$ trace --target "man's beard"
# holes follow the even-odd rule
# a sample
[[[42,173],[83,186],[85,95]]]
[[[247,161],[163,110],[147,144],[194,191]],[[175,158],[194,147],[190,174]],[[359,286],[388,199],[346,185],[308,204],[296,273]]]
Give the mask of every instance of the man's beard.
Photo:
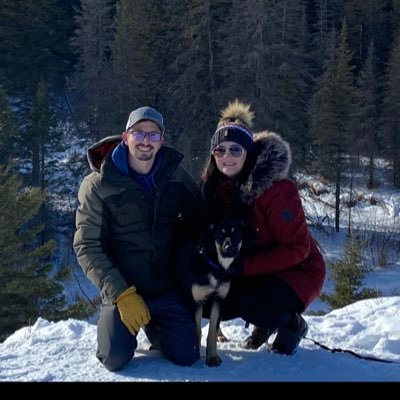
[[[136,155],[137,159],[142,161],[146,161],[150,160],[153,156],[154,152],[154,148],[152,146],[148,148],[151,150],[149,152],[145,152],[141,151],[137,146],[136,150],[137,152]]]
[[[146,161],[150,160],[153,156],[153,153],[141,153],[137,155],[137,158],[142,161]]]

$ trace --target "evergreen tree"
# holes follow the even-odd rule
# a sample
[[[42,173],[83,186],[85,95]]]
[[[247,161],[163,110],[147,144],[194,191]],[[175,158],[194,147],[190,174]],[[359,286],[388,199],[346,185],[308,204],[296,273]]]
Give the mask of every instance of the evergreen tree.
[[[2,86],[0,84],[0,165],[4,165],[8,163],[13,156],[15,149],[15,117],[10,105],[8,101],[6,93]]]
[[[386,82],[384,105],[385,105],[383,118],[385,137],[385,142],[386,154],[391,161],[393,170],[393,183],[396,187],[400,187],[400,39],[398,39],[394,45],[391,56],[389,65],[388,76]]]
[[[329,304],[332,309],[340,308],[360,300],[382,296],[380,291],[369,288],[362,288],[363,282],[367,272],[366,268],[363,264],[362,259],[362,243],[350,237],[344,247],[344,254],[343,258],[332,264],[330,264],[331,278],[334,284],[334,290],[332,294],[321,293],[321,300]]]
[[[71,15],[65,12],[76,1],[46,0],[37,1],[33,0],[0,0],[0,83],[7,89],[8,93],[16,93],[29,96],[33,96],[41,77],[45,76],[47,81],[52,88],[60,88],[64,86],[66,77],[70,71],[73,60],[68,41],[72,22]]]
[[[114,105],[117,111],[116,119],[121,123],[126,121],[130,111],[144,105],[158,107],[159,101],[159,86],[164,72],[163,57],[159,58],[159,53],[163,53],[164,42],[163,37],[163,26],[160,12],[163,6],[159,1],[152,0],[144,2],[139,0],[124,1],[118,0],[116,6],[115,29],[115,37],[112,46],[113,72],[115,79],[113,91]]]
[[[50,241],[40,246],[35,245],[38,234],[44,226],[31,224],[32,219],[38,211],[42,202],[42,196],[39,189],[21,190],[21,182],[19,178],[11,173],[9,168],[0,168],[0,289],[0,339],[4,339],[9,334],[21,327],[32,323],[40,316],[47,318],[60,318],[64,302],[61,285],[56,278],[50,279],[48,275],[52,268],[47,261],[54,246],[54,242]]]
[[[391,27],[392,31],[392,37],[396,38],[399,37],[400,33],[400,0],[391,0],[392,6],[390,10],[391,17],[389,26]]]
[[[291,0],[266,2],[258,0],[242,1],[232,0],[232,10],[228,10],[226,20],[221,23],[213,43],[221,43],[220,50],[215,51],[216,82],[223,82],[220,86],[216,85],[216,104],[238,97],[253,104],[256,115],[256,129],[271,129],[280,132],[290,142],[294,149],[294,165],[304,163],[310,146],[307,124],[307,106],[310,100],[313,80],[311,75],[307,41],[309,33],[305,2]],[[232,48],[239,49],[233,52]]]
[[[55,116],[51,109],[49,96],[46,83],[43,79],[39,82],[34,103],[30,111],[28,119],[28,134],[29,140],[25,141],[31,153],[32,159],[32,185],[39,187],[44,191],[45,185],[45,177],[46,157],[51,145],[55,145],[57,143],[58,139],[53,130],[55,123]]]
[[[112,133],[114,126],[113,119],[115,112],[114,107],[113,84],[111,72],[111,48],[114,31],[114,0],[101,0],[94,2],[90,0],[82,0],[75,16],[75,22],[76,28],[71,43],[76,52],[78,61],[75,67],[75,73],[70,85],[74,95],[73,101],[75,117],[86,123],[91,137],[97,140]]]
[[[326,62],[329,62],[332,58],[335,46],[337,33],[339,30],[344,16],[343,13],[343,0],[313,0],[314,4],[309,5],[308,10],[309,14],[311,14],[312,32],[313,40],[312,39],[314,61],[317,65],[316,73],[316,77],[320,77],[326,69]]]
[[[312,127],[314,133],[319,154],[320,165],[324,173],[330,177],[335,179],[336,186],[335,195],[335,225],[336,231],[339,231],[341,183],[344,153],[348,150],[348,145],[352,140],[350,127],[352,123],[353,113],[352,111],[356,92],[353,84],[353,80],[351,60],[352,57],[347,45],[347,25],[344,19],[340,37],[340,42],[335,54],[335,59],[330,67],[329,71],[325,76],[320,88],[316,94],[314,107],[315,113],[313,118]]]
[[[229,2],[220,0],[216,1],[190,0],[182,22],[183,40],[181,44],[180,52],[172,66],[176,79],[171,83],[170,92],[172,96],[169,109],[170,113],[178,108],[184,112],[174,114],[171,119],[171,123],[176,127],[178,133],[185,132],[181,138],[186,145],[184,149],[187,167],[193,174],[197,174],[204,162],[205,157],[209,154],[209,147],[210,139],[218,118],[218,106],[223,96],[223,89],[218,86],[229,85],[229,81],[223,82],[222,62],[218,55],[218,49],[223,45],[221,36],[216,33],[222,33],[222,28],[227,18],[225,11],[229,8]],[[221,97],[217,103],[216,99],[217,95]]]
[[[168,139],[178,146],[177,141],[183,130],[182,122],[184,118],[183,112],[177,112],[180,108],[179,103],[176,102],[174,94],[176,87],[174,84],[179,78],[182,72],[181,68],[176,68],[176,60],[180,55],[184,47],[184,34],[185,16],[187,12],[187,1],[177,0],[166,0],[160,3],[161,29],[160,47],[158,53],[160,65],[162,65],[160,80],[160,84],[158,88],[159,102],[158,100],[159,107],[166,119],[168,135]]]
[[[235,90],[241,98],[252,103],[256,116],[255,124],[263,129],[272,129],[279,130],[279,124],[277,116],[281,106],[279,82],[278,76],[282,62],[282,39],[286,26],[283,21],[281,3],[276,1],[266,2],[262,0],[251,0],[244,2],[237,0],[233,0],[232,22],[226,25],[227,35],[227,45],[223,48],[222,61],[223,59],[225,85],[230,88],[226,92],[235,94]],[[239,48],[237,54],[231,50],[235,47]]]
[[[369,170],[367,186],[371,188],[375,186],[374,173],[374,162],[376,157],[379,153],[381,144],[379,136],[380,130],[379,99],[379,83],[374,72],[375,61],[374,50],[374,44],[371,42],[368,53],[369,55],[358,79],[358,91],[357,102],[358,114],[357,123],[355,126],[355,138],[358,144],[358,149],[365,153],[368,157],[369,161],[368,172]]]
[[[307,158],[311,145],[311,140],[308,128],[307,106],[311,100],[311,87],[313,83],[308,45],[309,33],[306,17],[306,9],[304,1],[285,0],[279,3],[282,5],[279,30],[280,34],[280,41],[274,46],[278,51],[279,57],[275,58],[278,62],[276,69],[277,73],[275,78],[277,87],[278,100],[274,114],[274,123],[273,128],[284,135],[293,148],[293,167],[300,165],[306,165]]]
[[[345,7],[346,19],[348,23],[349,31],[349,45],[353,54],[353,62],[356,74],[362,68],[368,56],[368,49],[372,40],[375,44],[376,48],[375,52],[379,51],[379,59],[383,61],[382,57],[387,51],[386,47],[388,46],[390,38],[387,31],[388,27],[388,20],[387,5],[392,0],[383,0],[379,1],[373,0],[354,0],[346,2]]]

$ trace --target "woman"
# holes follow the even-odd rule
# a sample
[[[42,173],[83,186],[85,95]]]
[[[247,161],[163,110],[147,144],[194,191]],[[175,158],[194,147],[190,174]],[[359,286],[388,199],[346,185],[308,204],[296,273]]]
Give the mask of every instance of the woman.
[[[301,340],[307,332],[307,325],[301,314],[320,293],[325,277],[325,263],[308,229],[300,198],[295,184],[288,179],[291,156],[289,145],[276,133],[265,131],[254,135],[251,130],[254,114],[248,105],[236,100],[221,112],[222,117],[211,140],[211,154],[203,173],[201,181],[203,199],[212,219],[216,220],[226,217],[234,217],[245,218],[253,233],[253,246],[244,256],[240,268],[240,274],[232,282],[231,289],[223,305],[223,320],[240,317],[256,326],[253,333],[245,342],[245,348],[256,348],[262,345],[273,332],[278,332],[270,348],[273,352],[290,355],[295,353]]]

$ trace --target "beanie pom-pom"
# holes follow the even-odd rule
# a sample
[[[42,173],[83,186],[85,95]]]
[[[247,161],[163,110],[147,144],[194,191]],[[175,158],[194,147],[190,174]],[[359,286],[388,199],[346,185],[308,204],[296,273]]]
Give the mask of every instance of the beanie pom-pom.
[[[236,98],[233,102],[229,102],[227,107],[221,111],[221,117],[217,126],[221,126],[227,124],[235,124],[244,125],[251,129],[253,126],[253,120],[255,115],[253,111],[251,111],[251,105],[242,102],[237,99]]]

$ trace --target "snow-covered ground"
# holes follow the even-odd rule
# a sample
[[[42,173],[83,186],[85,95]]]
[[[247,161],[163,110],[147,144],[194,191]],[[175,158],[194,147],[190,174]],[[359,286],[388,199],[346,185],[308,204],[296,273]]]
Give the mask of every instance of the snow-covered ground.
[[[203,327],[202,359],[190,367],[176,366],[164,359],[158,351],[148,350],[149,344],[142,330],[138,337],[139,344],[134,359],[120,372],[108,372],[95,357],[96,345],[96,326],[85,322],[72,319],[55,323],[40,319],[32,326],[23,328],[16,332],[0,345],[0,381],[267,381],[400,381],[400,297],[386,297],[377,299],[361,301],[323,316],[305,316],[309,326],[309,331],[295,356],[285,356],[269,353],[265,344],[255,351],[241,349],[241,343],[250,332],[239,319],[222,323],[222,329],[231,341],[219,345],[219,353],[223,361],[220,367],[214,368],[207,367],[204,362],[204,349],[207,324]],[[347,353],[333,353],[316,346],[311,338],[332,349],[351,350],[362,356],[371,357],[394,362],[388,363],[363,359]]]

